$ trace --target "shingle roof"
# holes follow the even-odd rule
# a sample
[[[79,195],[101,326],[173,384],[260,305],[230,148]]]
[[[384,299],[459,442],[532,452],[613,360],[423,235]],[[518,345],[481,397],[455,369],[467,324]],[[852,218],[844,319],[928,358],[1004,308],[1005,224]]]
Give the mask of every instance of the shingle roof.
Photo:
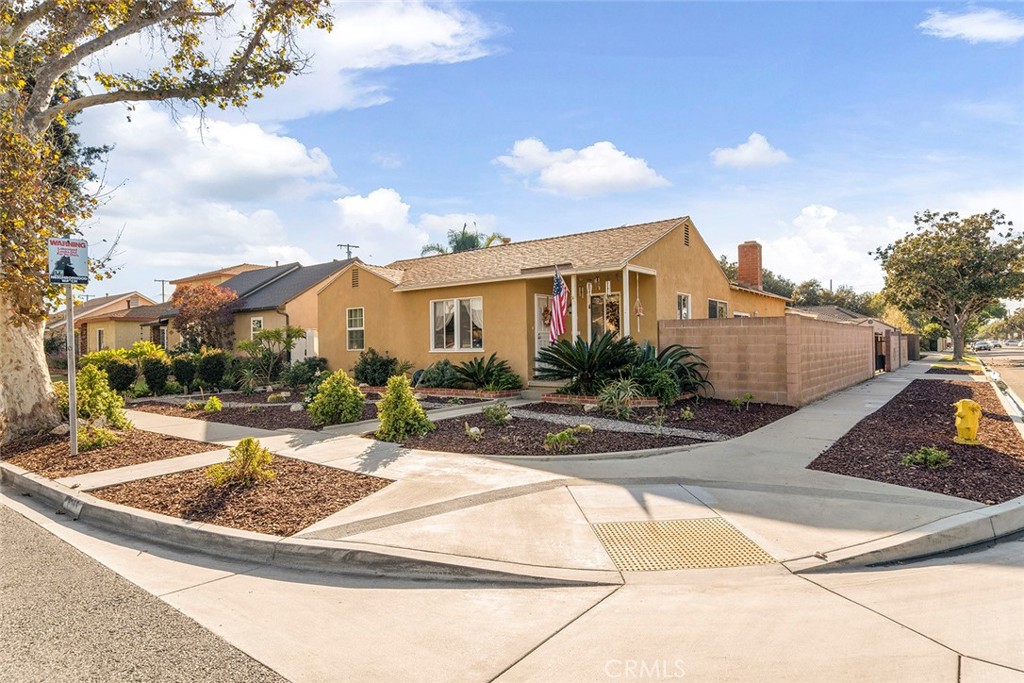
[[[241,297],[233,310],[240,311],[263,310],[275,308],[283,305],[324,280],[348,265],[351,261],[336,261],[329,262],[307,266],[302,266],[289,272],[280,278],[246,296]]]
[[[294,270],[302,267],[298,262],[244,272],[234,276],[219,285],[235,292],[240,299]]]
[[[823,305],[821,306],[811,306],[797,307],[797,310],[812,314],[820,319],[844,322],[868,320],[869,317],[841,307],[833,305]]]
[[[115,311],[106,316],[107,318],[130,321],[154,321],[174,314],[178,311],[168,302],[159,304],[139,306],[127,309]]]
[[[171,284],[181,284],[203,279],[218,275],[235,275],[249,271],[268,268],[266,266],[254,264],[244,263],[230,266],[180,278],[170,281]]]
[[[588,271],[623,267],[628,260],[651,245],[688,218],[679,217],[661,221],[541,239],[510,243],[464,252],[396,261],[381,269],[390,273],[380,275],[394,281],[390,272],[401,271],[402,275],[396,290],[400,290],[452,285],[457,283],[516,278],[533,269],[553,268],[556,264],[567,270]]]
[[[128,299],[132,297],[139,297],[150,302],[150,299],[137,291],[128,292],[112,295],[108,295],[101,297],[95,297],[74,306],[74,311],[76,322],[84,318],[94,311],[105,306],[123,299]],[[49,315],[45,326],[50,329],[63,325],[67,311],[63,309]]]

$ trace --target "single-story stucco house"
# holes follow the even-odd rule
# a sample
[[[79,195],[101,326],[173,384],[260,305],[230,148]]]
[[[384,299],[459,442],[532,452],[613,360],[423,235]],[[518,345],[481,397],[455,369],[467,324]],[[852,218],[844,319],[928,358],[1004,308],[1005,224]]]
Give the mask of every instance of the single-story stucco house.
[[[784,316],[787,299],[761,290],[761,246],[755,242],[744,243],[739,250],[739,282],[729,282],[718,262],[688,216],[661,221],[528,241],[504,243],[477,250],[397,261],[381,267],[353,259],[318,291],[319,351],[333,369],[351,370],[361,351],[371,347],[423,367],[445,357],[456,363],[495,353],[527,381],[532,377],[536,351],[549,344],[553,275],[557,265],[571,294],[564,338],[588,337],[607,331],[658,344],[658,320],[747,316]]]

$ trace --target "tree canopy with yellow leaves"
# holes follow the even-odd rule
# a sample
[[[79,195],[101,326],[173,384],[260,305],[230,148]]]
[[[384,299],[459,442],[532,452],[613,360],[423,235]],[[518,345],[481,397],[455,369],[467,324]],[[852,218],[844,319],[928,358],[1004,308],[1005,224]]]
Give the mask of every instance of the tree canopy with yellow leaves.
[[[57,415],[43,350],[43,328],[47,296],[54,293],[47,281],[46,238],[79,234],[82,223],[92,214],[93,202],[80,190],[90,171],[83,163],[70,163],[52,134],[83,110],[102,105],[148,101],[183,101],[201,106],[242,107],[306,68],[309,58],[301,49],[298,41],[303,30],[330,30],[333,18],[329,0],[251,0],[234,4],[219,0],[0,0],[0,291],[0,443],[56,423]],[[148,39],[152,63],[132,71],[97,71],[104,52],[126,41]]]

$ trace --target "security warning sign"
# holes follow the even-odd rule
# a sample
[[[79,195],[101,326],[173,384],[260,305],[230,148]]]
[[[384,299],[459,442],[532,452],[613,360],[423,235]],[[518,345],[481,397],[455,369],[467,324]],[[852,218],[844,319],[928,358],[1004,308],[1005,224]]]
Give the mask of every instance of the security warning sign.
[[[72,238],[50,238],[48,242],[49,256],[49,280],[51,284],[87,284],[89,279],[88,266],[88,243],[84,240]]]

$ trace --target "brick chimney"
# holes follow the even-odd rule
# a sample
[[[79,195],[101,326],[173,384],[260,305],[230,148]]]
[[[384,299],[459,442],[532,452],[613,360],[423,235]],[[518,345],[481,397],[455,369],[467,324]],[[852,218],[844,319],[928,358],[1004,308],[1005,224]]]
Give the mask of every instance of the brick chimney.
[[[763,289],[762,264],[762,247],[758,242],[751,240],[740,244],[738,248],[738,282],[759,289]]]

